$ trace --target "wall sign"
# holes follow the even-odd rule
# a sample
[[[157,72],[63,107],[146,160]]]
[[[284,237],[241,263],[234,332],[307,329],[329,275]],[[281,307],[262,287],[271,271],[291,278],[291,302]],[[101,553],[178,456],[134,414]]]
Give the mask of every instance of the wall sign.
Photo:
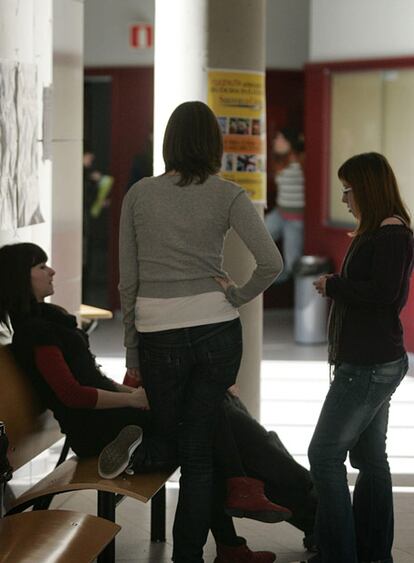
[[[140,49],[144,49],[153,47],[154,37],[153,28],[153,24],[141,22],[130,25],[129,32],[129,43],[130,47]]]
[[[208,104],[216,115],[223,133],[224,151],[221,172],[222,177],[240,184],[247,192],[252,200],[258,203],[266,203],[266,156],[265,103],[265,77],[263,72],[259,72],[210,69],[208,75]]]

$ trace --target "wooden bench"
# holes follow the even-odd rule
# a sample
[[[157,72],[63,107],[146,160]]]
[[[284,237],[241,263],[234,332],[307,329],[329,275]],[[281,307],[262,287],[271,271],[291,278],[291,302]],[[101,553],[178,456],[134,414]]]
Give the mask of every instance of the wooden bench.
[[[85,514],[64,510],[39,510],[10,516],[0,519],[0,563],[18,563],[22,562],[41,563],[66,563],[83,562],[88,563],[94,561],[104,548],[114,537],[119,530],[119,526],[105,519]]]
[[[97,458],[80,459],[75,456],[65,460],[68,446],[64,446],[56,468],[32,487],[17,498],[12,499],[7,514],[16,514],[31,506],[40,509],[48,507],[53,496],[60,493],[87,489],[97,491],[97,515],[115,523],[116,507],[123,498],[127,496],[146,503],[151,499],[151,541],[165,541],[165,484],[172,472],[157,472],[146,474],[129,476],[124,474],[113,480],[102,479],[97,473]],[[15,470],[19,468],[49,447],[62,437],[58,425],[51,412],[42,408],[27,376],[19,369],[8,346],[2,346],[0,350],[0,419],[5,423],[10,444],[8,458]],[[113,539],[98,558],[99,563],[115,562],[115,543]]]
[[[81,304],[80,309],[78,313],[85,331],[89,334],[91,334],[98,324],[99,320],[108,320],[113,318],[113,314],[112,311],[84,304]]]
[[[93,320],[112,319],[113,315],[111,311],[106,309],[99,308],[85,304],[81,304],[79,312],[81,318],[86,319]]]
[[[55,563],[92,562],[113,539],[121,527],[103,518],[66,510],[56,511],[39,510],[0,518],[0,561],[14,563],[26,561]],[[16,470],[62,437],[56,421],[48,411],[44,411],[14,363],[14,359],[6,348],[0,347],[0,418],[10,425],[12,435],[8,456]],[[6,478],[0,474],[0,516],[2,516],[3,500],[3,490]],[[25,408],[19,409],[19,400]]]

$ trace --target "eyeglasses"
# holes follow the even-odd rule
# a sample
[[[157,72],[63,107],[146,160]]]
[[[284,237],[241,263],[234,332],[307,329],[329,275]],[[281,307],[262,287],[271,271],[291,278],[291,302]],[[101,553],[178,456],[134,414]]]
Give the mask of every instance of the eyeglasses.
[[[352,191],[352,188],[350,187],[345,187],[347,188],[343,188],[342,191],[342,195],[344,195]]]

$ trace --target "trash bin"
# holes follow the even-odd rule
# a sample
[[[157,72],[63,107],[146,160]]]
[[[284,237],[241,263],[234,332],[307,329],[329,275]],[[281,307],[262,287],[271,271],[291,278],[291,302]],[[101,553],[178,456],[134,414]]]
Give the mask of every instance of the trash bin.
[[[306,344],[318,344],[326,342],[327,336],[328,300],[318,294],[313,284],[321,275],[332,272],[332,264],[329,258],[317,256],[303,256],[296,263],[294,269],[295,278],[294,295],[294,338],[297,343]]]

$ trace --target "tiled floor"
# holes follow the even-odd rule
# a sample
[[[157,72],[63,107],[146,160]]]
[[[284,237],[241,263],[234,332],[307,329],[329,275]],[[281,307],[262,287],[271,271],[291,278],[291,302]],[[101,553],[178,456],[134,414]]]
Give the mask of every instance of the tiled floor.
[[[307,466],[306,450],[328,387],[328,371],[325,346],[299,346],[293,343],[292,316],[289,311],[266,311],[264,321],[264,345],[263,350],[261,420],[266,427],[275,429],[288,448],[300,462]],[[413,432],[414,382],[414,368],[395,394],[391,411],[388,446],[391,467],[393,472],[396,524],[394,563],[414,563],[414,447]],[[167,527],[168,535],[166,544],[151,544],[149,540],[149,507],[127,498],[117,510],[117,521],[123,527],[117,538],[117,562],[163,563],[171,560],[171,527],[177,495],[177,484],[173,482],[169,485],[167,493]],[[285,523],[274,525],[245,520],[236,520],[238,533],[248,539],[249,546],[255,549],[267,549],[277,552],[279,563],[286,563],[309,556],[302,549],[302,538],[299,532]],[[102,323],[91,337],[92,347],[107,374],[119,380],[123,377],[122,339],[119,320]],[[95,496],[90,491],[59,496],[53,505],[95,513]],[[35,461],[30,468],[25,468],[15,475],[15,482],[24,487],[35,477],[42,473],[56,456],[56,452]],[[215,554],[214,543],[210,537],[205,550],[205,563],[213,563]],[[351,474],[349,483],[353,483],[355,475]]]

